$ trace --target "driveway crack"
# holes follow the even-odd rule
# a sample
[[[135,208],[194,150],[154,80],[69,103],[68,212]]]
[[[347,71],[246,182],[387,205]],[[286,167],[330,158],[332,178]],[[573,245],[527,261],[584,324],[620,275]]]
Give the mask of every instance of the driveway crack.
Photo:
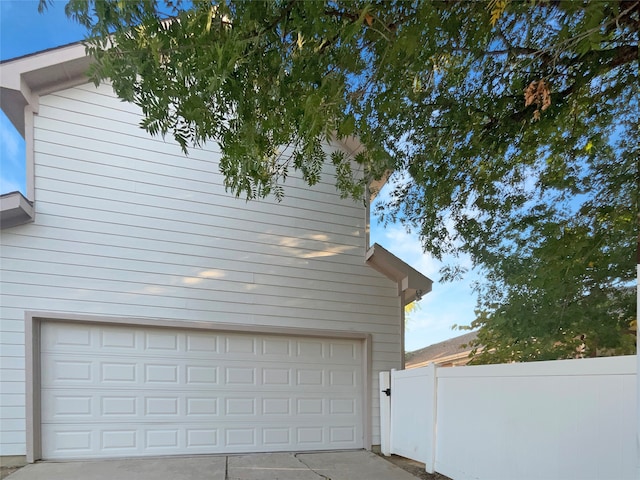
[[[300,458],[298,457],[298,453],[293,454],[294,458],[305,466],[311,471],[317,475],[321,478],[325,480],[331,480],[331,478],[317,471],[312,468],[305,462]]]

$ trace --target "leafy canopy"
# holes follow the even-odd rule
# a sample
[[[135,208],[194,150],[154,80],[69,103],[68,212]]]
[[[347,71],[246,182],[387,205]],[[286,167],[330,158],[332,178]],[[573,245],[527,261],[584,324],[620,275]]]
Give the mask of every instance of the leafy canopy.
[[[488,278],[481,286],[477,326],[481,328],[479,342],[487,346],[475,361],[526,360],[633,351],[633,342],[627,334],[634,320],[633,259],[638,227],[638,41],[640,0],[335,1],[69,0],[66,13],[88,28],[87,49],[97,59],[90,74],[96,82],[109,78],[119,96],[140,106],[145,116],[141,126],[153,134],[172,135],[183,148],[213,140],[222,150],[221,170],[232,193],[250,198],[284,194],[282,184],[291,168],[299,170],[310,185],[318,181],[323,162],[332,161],[337,169],[336,184],[342,195],[363,198],[366,184],[389,169],[397,172],[392,193],[376,207],[383,220],[402,222],[419,233],[425,249],[437,257],[465,252]],[[354,173],[351,159],[336,154],[327,160],[320,146],[324,140],[356,135],[367,149],[355,158],[365,176]],[[444,271],[444,279],[455,278],[462,272],[455,266]],[[294,153],[283,157],[283,145]]]

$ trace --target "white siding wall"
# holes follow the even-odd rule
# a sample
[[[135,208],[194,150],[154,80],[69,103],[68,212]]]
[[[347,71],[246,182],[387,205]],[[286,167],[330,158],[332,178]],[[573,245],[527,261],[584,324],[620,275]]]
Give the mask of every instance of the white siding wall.
[[[283,326],[365,332],[373,334],[372,404],[373,443],[379,443],[378,371],[400,367],[399,302],[396,285],[365,265],[365,212],[363,204],[338,198],[330,173],[311,191],[297,178],[287,180],[285,200],[279,204],[273,200],[245,202],[226,193],[217,166],[218,153],[214,147],[192,151],[186,159],[174,143],[150,137],[138,128],[139,116],[135,107],[115,99],[110,88],[84,85],[42,97],[35,125],[36,223],[2,230],[0,319],[1,366],[0,375],[0,455],[25,455],[24,310]]]

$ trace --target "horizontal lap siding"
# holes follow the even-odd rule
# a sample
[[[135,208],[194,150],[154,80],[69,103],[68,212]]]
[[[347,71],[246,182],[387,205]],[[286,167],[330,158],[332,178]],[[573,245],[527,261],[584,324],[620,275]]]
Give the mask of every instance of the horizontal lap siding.
[[[0,381],[0,426],[0,455],[23,455],[25,448],[25,386],[24,371],[25,367],[24,348],[24,315],[23,310],[7,309],[4,305],[4,298],[0,298],[2,309],[0,328]],[[0,245],[0,262],[7,250],[4,245]],[[0,271],[0,277],[3,283],[6,281],[6,274]],[[3,292],[3,288],[0,288],[0,296]]]
[[[193,149],[186,158],[175,143],[151,137],[138,128],[140,117],[135,106],[119,102],[105,85],[98,90],[87,84],[43,97],[35,121],[36,223],[2,230],[2,276],[0,342],[2,347],[0,417],[4,427],[0,455],[24,455],[24,311],[29,310],[56,311],[65,313],[159,318],[365,332],[373,334],[373,374],[371,379],[373,443],[379,443],[377,399],[377,372],[400,366],[399,302],[396,286],[365,265],[365,210],[361,203],[340,199],[335,190],[333,172],[325,171],[319,184],[310,189],[294,174],[286,180],[284,201],[266,200],[246,202],[226,192],[217,166],[218,146]]]

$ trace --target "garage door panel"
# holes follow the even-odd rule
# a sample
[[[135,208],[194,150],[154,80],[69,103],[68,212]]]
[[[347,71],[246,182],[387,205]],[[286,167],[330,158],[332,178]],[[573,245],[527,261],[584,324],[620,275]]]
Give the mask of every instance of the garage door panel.
[[[150,328],[56,323],[42,325],[42,442],[44,458],[56,459],[203,453],[240,453],[244,452],[359,448],[363,447],[363,389],[362,346],[360,341],[266,335],[223,333]]]
[[[67,386],[80,385],[101,386],[113,388],[122,387],[128,387],[134,384],[158,384],[175,383],[185,387],[193,385],[200,389],[207,385],[214,385],[224,384],[224,377],[220,377],[220,370],[224,372],[226,367],[212,365],[212,360],[198,360],[176,359],[169,362],[164,357],[152,358],[145,356],[128,356],[126,361],[120,356],[103,355],[87,359],[87,355],[67,354],[44,352],[48,360],[43,366],[43,386]]]
[[[266,360],[279,361],[292,358],[312,363],[318,360],[341,363],[346,360],[359,360],[361,349],[352,341],[317,339],[308,339],[293,337],[289,339],[273,335],[251,336],[240,333],[219,334],[208,332],[187,332],[173,329],[148,327],[143,330],[133,330],[129,327],[108,326],[97,329],[92,325],[68,323],[63,330],[52,323],[43,325],[42,352],[66,350],[77,353],[85,353],[100,349],[103,354],[117,356],[126,353],[135,356],[144,356],[177,357],[190,358],[219,356],[227,360],[246,361],[248,356],[262,356]]]
[[[48,361],[43,366],[42,387],[72,387],[81,385],[108,389],[125,388],[142,384],[151,388],[164,388],[169,384],[174,384],[183,389],[192,389],[200,391],[204,389],[216,390],[227,387],[254,387],[260,385],[274,390],[287,389],[292,386],[319,387],[324,391],[328,388],[336,391],[359,387],[362,383],[362,372],[354,369],[354,365],[308,364],[298,363],[296,367],[287,366],[280,362],[260,362],[262,366],[254,367],[241,362],[232,362],[215,359],[202,360],[176,359],[169,362],[166,358],[130,357],[123,361],[121,357],[102,357],[52,353],[44,352]]]
[[[170,394],[163,390],[150,391],[142,389],[96,391],[88,389],[43,389],[42,418],[43,422],[55,422],[59,423],[95,421],[125,421],[133,423],[165,422],[168,417],[174,417],[177,422],[194,418],[199,420],[216,419],[221,416],[249,415],[265,417],[285,417],[293,415],[300,421],[304,416],[331,415],[350,415],[358,418],[362,414],[357,399],[352,395],[339,395],[321,396],[317,393],[305,392],[284,395],[279,392],[248,392],[244,395],[239,392],[219,392],[215,394],[199,392],[178,392]]]
[[[48,356],[48,366],[43,367],[42,384],[43,388],[102,388],[111,390],[121,388],[130,388],[143,385],[147,388],[160,388],[167,390],[219,391],[229,387],[236,389],[252,391],[259,385],[263,391],[288,391],[293,387],[303,387],[308,391],[320,391],[349,392],[358,391],[362,382],[361,372],[347,369],[322,367],[298,368],[286,368],[279,366],[255,368],[234,366],[230,367],[220,366],[214,367],[209,363],[195,364],[191,362],[187,363],[145,362],[144,363],[73,359],[66,357],[56,358]]]
[[[111,423],[107,424],[73,425],[58,426],[46,425],[42,431],[44,451],[56,452],[56,456],[49,458],[89,458],[127,456],[138,456],[168,454],[213,453],[229,451],[236,453],[247,452],[309,450],[347,448],[361,448],[358,438],[359,433],[356,426],[308,424],[289,426],[275,423],[256,426],[227,423],[205,426],[201,424],[169,424],[145,425],[135,429],[126,423]]]

